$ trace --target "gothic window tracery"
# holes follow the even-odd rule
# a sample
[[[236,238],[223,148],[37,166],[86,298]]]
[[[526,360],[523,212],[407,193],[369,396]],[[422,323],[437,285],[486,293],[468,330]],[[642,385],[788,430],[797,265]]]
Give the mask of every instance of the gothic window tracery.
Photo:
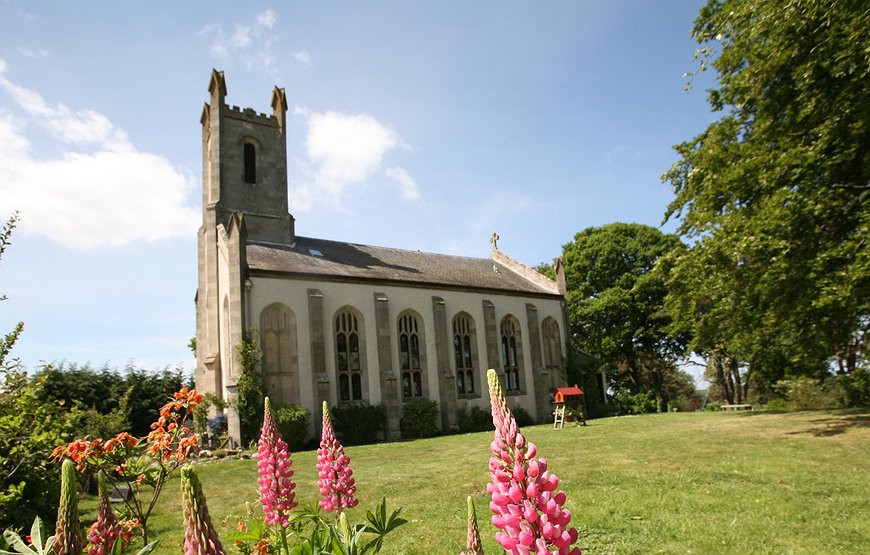
[[[363,386],[364,358],[362,352],[362,335],[361,316],[351,308],[342,309],[335,317],[335,326],[336,367],[339,397],[340,402],[363,400]]]
[[[462,396],[475,396],[479,387],[476,381],[475,363],[476,357],[473,319],[468,314],[463,312],[457,315],[453,321],[453,334],[454,362],[456,374],[457,393]]]
[[[400,316],[398,324],[399,340],[399,359],[401,371],[401,384],[403,401],[424,398],[424,390],[423,383],[425,370],[422,358],[421,349],[424,344],[422,334],[422,328],[416,315],[408,312]]]
[[[519,323],[513,316],[507,315],[502,320],[500,329],[501,333],[501,339],[502,363],[504,375],[506,392],[515,392],[519,393],[522,389],[521,379],[522,362],[520,353],[521,345],[521,337]]]

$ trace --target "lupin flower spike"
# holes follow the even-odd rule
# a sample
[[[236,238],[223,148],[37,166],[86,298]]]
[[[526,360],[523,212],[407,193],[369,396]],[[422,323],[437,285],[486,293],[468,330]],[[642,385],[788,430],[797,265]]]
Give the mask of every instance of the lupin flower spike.
[[[323,401],[323,414],[322,437],[318,451],[318,460],[317,467],[319,475],[318,485],[322,498],[319,504],[327,512],[336,511],[340,514],[344,509],[354,507],[359,503],[354,497],[356,489],[352,471],[349,465],[350,459],[345,455],[343,447],[336,438],[330,417],[328,404]]]
[[[78,493],[75,463],[70,459],[65,459],[62,464],[61,473],[61,485],[60,502],[57,517],[54,550],[54,555],[80,555],[85,546],[81,534],[81,529],[78,512]]]
[[[103,474],[98,473],[99,504],[97,520],[91,526],[89,530],[87,551],[88,555],[103,555],[112,553],[114,542],[123,534],[123,530],[114,513],[109,500],[109,491],[107,482]]]
[[[492,455],[489,465],[492,482],[486,486],[492,497],[490,507],[493,513],[492,524],[501,531],[496,533],[495,539],[510,555],[533,553],[537,555],[556,553],[563,555],[580,555],[580,548],[571,546],[576,542],[578,535],[575,527],[570,527],[571,512],[561,508],[567,498],[563,491],[557,492],[558,478],[547,470],[547,462],[542,458],[536,458],[536,445],[528,443],[517,425],[504,397],[497,373],[491,368],[487,373],[495,434],[495,438],[491,445]]]
[[[184,524],[184,540],[183,547],[184,555],[226,555],[218,535],[211,522],[201,485],[194,467],[188,465],[181,468],[180,475]]]
[[[265,397],[264,421],[258,444],[258,479],[260,496],[259,501],[262,506],[265,517],[265,525],[278,524],[285,529],[289,524],[289,512],[298,504],[295,499],[292,464],[288,447],[278,431],[272,413],[270,399]]]
[[[467,544],[467,550],[460,555],[484,555],[484,552],[478,527],[474,505],[471,496],[467,496],[468,521]]]

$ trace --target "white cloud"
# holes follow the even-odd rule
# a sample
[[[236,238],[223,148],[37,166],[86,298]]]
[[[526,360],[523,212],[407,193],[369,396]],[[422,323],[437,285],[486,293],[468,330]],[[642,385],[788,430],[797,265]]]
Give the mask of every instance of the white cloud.
[[[252,43],[251,30],[249,26],[237,26],[235,31],[230,39],[230,43],[234,49],[242,49],[248,46]]]
[[[271,9],[268,9],[263,12],[257,16],[256,20],[258,24],[264,27],[271,29],[274,25],[276,21],[276,17],[274,13]]]
[[[367,114],[344,114],[335,112],[313,113],[309,116],[306,143],[306,152],[310,160],[316,167],[317,184],[331,193],[340,193],[348,186],[362,182],[379,169],[384,154],[399,145],[399,138],[397,133]]]
[[[198,210],[186,203],[187,194],[195,187],[194,179],[179,172],[164,158],[136,150],[122,130],[115,128],[103,114],[90,110],[73,110],[61,103],[49,105],[40,94],[10,82],[6,77],[6,64],[0,58],[0,89],[8,93],[18,107],[14,114],[0,108],[0,205],[21,211],[21,231],[45,236],[68,247],[84,249],[123,245],[138,240],[150,241],[193,234],[197,224]],[[54,140],[76,150],[67,150],[58,158],[48,159],[34,156],[26,132],[30,125],[43,126]]]
[[[294,58],[296,61],[305,65],[309,65],[311,62],[310,53],[306,50],[302,50],[294,53]]]
[[[399,184],[402,198],[407,201],[412,202],[416,202],[420,199],[420,195],[418,186],[414,179],[410,176],[406,170],[400,167],[392,167],[385,170],[385,175],[395,181]]]
[[[376,174],[380,173],[385,155],[399,146],[405,146],[396,130],[381,123],[368,114],[350,114],[335,112],[314,112],[307,108],[296,106],[293,113],[306,119],[308,127],[305,144],[306,158],[290,160],[293,168],[289,175],[297,177],[291,184],[294,211],[309,211],[315,202],[326,202],[341,210],[348,192],[365,184]],[[399,184],[402,198],[415,203],[420,197],[417,184],[407,171],[399,167],[391,167],[383,173]]]
[[[18,48],[19,52],[26,57],[31,58],[45,58],[50,54],[48,50],[42,49],[35,49],[30,45],[25,45]]]
[[[209,48],[212,55],[224,64],[238,62],[250,70],[258,69],[275,77],[279,74],[276,65],[275,44],[276,40],[273,31],[277,18],[272,10],[267,10],[255,16],[251,23],[242,23],[236,24],[233,31],[228,37],[222,26],[214,23],[206,26],[197,34],[210,40]]]

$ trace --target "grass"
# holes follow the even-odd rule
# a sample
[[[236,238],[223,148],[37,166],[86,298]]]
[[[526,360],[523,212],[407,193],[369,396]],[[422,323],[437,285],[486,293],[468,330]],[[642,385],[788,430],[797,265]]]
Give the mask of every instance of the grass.
[[[810,411],[790,413],[720,413],[666,414],[592,420],[588,426],[556,430],[543,425],[523,429],[559,478],[580,535],[579,544],[585,555],[644,553],[812,553],[841,554],[865,552],[870,542],[870,417],[869,411]],[[473,495],[487,553],[497,553],[485,490],[491,432],[434,438],[427,440],[347,448],[359,489],[360,506],[350,511],[351,520],[363,521],[365,512],[386,495],[389,509],[401,506],[409,523],[388,537],[384,553],[456,553],[463,549],[466,535],[465,496]],[[212,517],[226,533],[235,527],[236,521],[225,517],[245,512],[245,501],[256,501],[256,463],[252,460],[225,460],[198,467]],[[154,535],[161,538],[160,554],[176,553],[180,550],[181,522],[177,479],[168,485],[151,525]],[[317,501],[315,452],[293,453],[298,498],[303,502]]]

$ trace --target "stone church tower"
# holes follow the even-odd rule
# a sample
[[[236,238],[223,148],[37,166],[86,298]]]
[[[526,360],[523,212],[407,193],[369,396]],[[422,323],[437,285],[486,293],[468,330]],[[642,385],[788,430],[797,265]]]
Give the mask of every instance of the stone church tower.
[[[556,264],[557,281],[553,281],[499,251],[494,234],[490,258],[472,258],[297,236],[294,219],[288,212],[286,125],[287,104],[283,88],[273,89],[270,115],[225,104],[227,90],[223,73],[213,69],[208,87],[210,99],[202,111],[203,185],[203,221],[198,233],[198,287],[196,297],[196,388],[228,401],[235,399],[240,370],[234,348],[249,335],[259,338],[262,355],[259,366],[266,392],[276,404],[293,403],[311,411],[310,434],[316,435],[323,400],[333,406],[382,405],[386,415],[381,438],[398,439],[405,404],[425,399],[438,403],[440,430],[447,432],[457,426],[457,410],[489,407],[485,370],[496,368],[512,407],[521,407],[541,423],[550,416],[550,391],[565,383],[565,360],[569,354],[563,266]],[[226,410],[230,437],[238,444],[241,432],[236,411]]]
[[[285,124],[287,106],[284,88],[275,87],[272,94],[272,114],[268,115],[225,104],[227,90],[223,73],[213,69],[209,86],[210,103],[205,104],[201,115],[203,160],[203,222],[198,234],[197,351],[196,385],[206,391],[219,392],[225,388],[233,390],[238,374],[232,346],[238,344],[249,325],[241,308],[245,281],[242,270],[245,264],[244,248],[247,238],[281,244],[292,244],[295,238],[293,216],[288,213],[287,161]]]

